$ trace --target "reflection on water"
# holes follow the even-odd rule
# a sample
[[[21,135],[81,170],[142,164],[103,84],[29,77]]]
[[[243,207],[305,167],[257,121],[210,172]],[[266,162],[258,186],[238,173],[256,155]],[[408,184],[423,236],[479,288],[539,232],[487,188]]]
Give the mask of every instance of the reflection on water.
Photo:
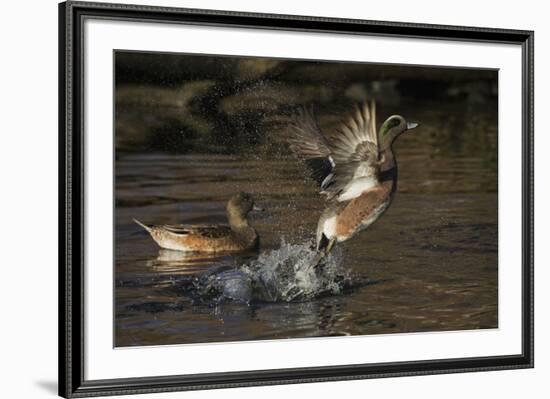
[[[162,249],[159,249],[158,256],[147,261],[146,263],[152,271],[153,270],[158,273],[181,274],[189,274],[194,270],[199,270],[206,265],[207,266],[221,261],[221,255],[214,253],[203,253],[185,252]]]
[[[451,139],[453,129],[474,129],[435,122],[423,125],[416,135],[406,135],[395,145],[400,168],[398,191],[392,206],[379,222],[341,246],[344,267],[356,285],[335,295],[322,295],[313,299],[302,297],[297,301],[201,302],[190,292],[199,279],[215,272],[257,262],[258,252],[227,255],[187,254],[159,249],[147,234],[131,221],[133,216],[147,223],[225,223],[225,202],[230,195],[241,190],[251,192],[268,212],[252,216],[252,222],[261,236],[260,254],[280,248],[282,237],[288,243],[302,243],[311,239],[324,202],[304,174],[300,163],[286,156],[244,155],[171,155],[156,153],[119,153],[116,167],[116,346],[125,346],[368,334],[489,328],[497,327],[497,230],[496,155],[484,152],[481,142],[494,143],[496,131],[480,121],[476,144],[457,143],[453,146],[440,138],[443,133],[432,126],[445,126]]]

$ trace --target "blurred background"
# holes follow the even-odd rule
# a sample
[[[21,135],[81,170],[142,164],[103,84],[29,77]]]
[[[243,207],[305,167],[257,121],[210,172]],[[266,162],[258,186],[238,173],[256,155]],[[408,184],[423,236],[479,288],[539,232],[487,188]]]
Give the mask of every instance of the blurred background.
[[[330,128],[355,103],[374,97],[378,104],[378,124],[391,114],[402,114],[407,118],[424,122],[423,141],[432,148],[432,152],[474,152],[494,162],[496,154],[497,108],[498,83],[496,70],[442,68],[393,65],[312,61],[290,61],[278,59],[126,52],[118,51],[116,55],[116,136],[117,152],[150,150],[174,153],[186,153],[196,151],[224,153],[261,152],[273,155],[273,150],[279,148],[281,133],[286,127],[290,116],[298,106],[313,104],[320,118],[321,125]],[[481,123],[484,134],[478,134]]]

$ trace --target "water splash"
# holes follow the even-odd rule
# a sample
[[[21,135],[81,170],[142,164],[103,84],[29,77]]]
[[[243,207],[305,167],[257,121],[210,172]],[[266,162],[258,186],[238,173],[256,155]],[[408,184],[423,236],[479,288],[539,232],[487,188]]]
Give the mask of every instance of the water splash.
[[[187,292],[202,302],[218,303],[229,301],[250,303],[251,302],[285,302],[304,301],[323,296],[340,294],[351,287],[351,279],[350,272],[343,267],[344,259],[341,251],[337,249],[323,259],[317,267],[312,267],[318,252],[312,248],[311,243],[291,244],[282,240],[280,248],[262,253],[257,259],[239,267],[218,269],[195,279],[193,283],[193,292]]]

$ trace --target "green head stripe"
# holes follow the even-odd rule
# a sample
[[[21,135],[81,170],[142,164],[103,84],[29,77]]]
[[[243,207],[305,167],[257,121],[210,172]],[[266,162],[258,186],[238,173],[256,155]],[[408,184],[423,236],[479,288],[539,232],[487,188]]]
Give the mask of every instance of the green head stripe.
[[[380,129],[380,135],[382,138],[386,136],[389,131],[393,128],[399,125],[400,123],[399,119],[395,117],[389,119],[384,122]]]

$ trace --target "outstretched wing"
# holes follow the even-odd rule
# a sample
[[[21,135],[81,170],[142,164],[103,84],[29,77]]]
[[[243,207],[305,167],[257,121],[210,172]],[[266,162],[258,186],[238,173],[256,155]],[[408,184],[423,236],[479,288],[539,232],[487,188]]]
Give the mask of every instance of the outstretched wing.
[[[300,109],[290,126],[287,141],[292,152],[299,158],[303,160],[318,158],[328,158],[330,155],[330,150],[327,142],[321,131],[315,118],[311,107]]]
[[[356,197],[366,190],[379,184],[378,178],[379,168],[378,160],[379,150],[375,117],[375,103],[371,102],[357,108],[347,121],[340,126],[334,133],[327,137],[327,142],[334,164],[334,168],[321,185],[322,193],[327,195],[328,199],[336,199],[340,201],[346,201]]]
[[[157,227],[167,231],[174,234],[181,235],[187,235],[191,234],[207,238],[220,238],[225,237],[231,233],[231,228],[228,226],[224,226],[216,225],[218,226],[204,225],[159,225]]]
[[[320,185],[324,180],[332,171],[334,164],[330,155],[330,150],[327,142],[320,129],[313,113],[312,107],[308,107],[300,110],[289,127],[286,139],[292,152],[300,159],[304,161],[311,173],[311,177]]]

